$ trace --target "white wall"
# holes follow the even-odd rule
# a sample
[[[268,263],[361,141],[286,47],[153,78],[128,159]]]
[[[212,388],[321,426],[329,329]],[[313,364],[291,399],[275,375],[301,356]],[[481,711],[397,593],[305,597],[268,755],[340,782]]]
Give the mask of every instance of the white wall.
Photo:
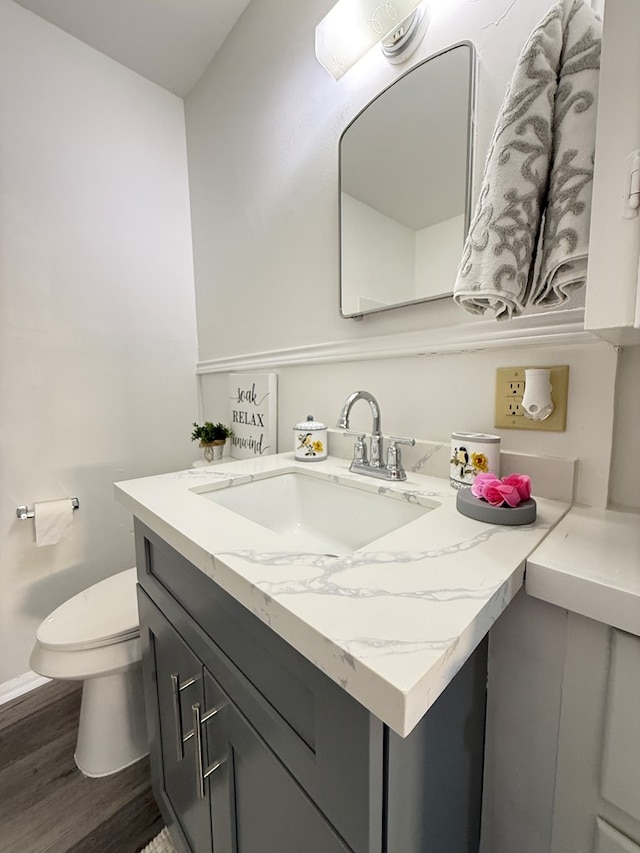
[[[342,248],[341,269],[342,311],[351,314],[367,309],[362,300],[374,301],[379,307],[394,302],[405,302],[414,298],[415,276],[415,234],[412,230],[346,193],[341,192],[342,214]]]
[[[1,552],[0,557],[0,683],[26,671],[37,623],[57,604],[94,581],[134,564],[130,516],[113,501],[113,481],[186,466],[194,456],[188,434],[197,411],[193,371],[196,354],[195,321],[183,102],[9,1],[0,0],[0,408],[3,426],[0,435]],[[73,540],[36,549],[33,522],[19,522],[14,511],[18,504],[78,495]]]
[[[350,314],[394,303],[409,302],[418,298],[440,296],[452,291],[463,246],[464,230],[464,216],[460,215],[416,231],[388,217],[343,191],[341,195],[341,296],[343,313]]]
[[[464,214],[434,224],[417,232],[415,236],[415,264],[416,268],[415,285],[415,297],[430,297],[449,293],[453,290],[464,242]]]

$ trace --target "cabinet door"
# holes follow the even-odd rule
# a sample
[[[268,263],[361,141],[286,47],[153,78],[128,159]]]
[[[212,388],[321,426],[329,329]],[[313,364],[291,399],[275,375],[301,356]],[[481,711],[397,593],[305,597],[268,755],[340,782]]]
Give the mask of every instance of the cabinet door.
[[[627,345],[640,343],[640,286],[638,280],[638,262],[640,254],[640,218],[628,218],[630,210],[625,211],[623,203],[631,188],[631,178],[629,154],[640,149],[640,53],[637,47],[640,28],[640,4],[635,0],[606,0],[604,15],[604,32],[601,63],[591,224],[585,318],[585,328],[596,331],[600,336],[614,344]]]
[[[597,819],[594,853],[640,853],[640,846],[636,845],[632,840],[623,835],[604,821]]]
[[[640,638],[614,629],[612,633],[612,644],[607,697],[607,705],[604,732],[604,746],[602,762],[601,795],[605,801],[632,818],[640,830]]]
[[[193,735],[193,704],[203,704],[204,694],[201,663],[173,627],[150,602],[143,593],[139,593],[141,623],[143,632],[143,665],[145,669],[145,695],[147,703],[155,701],[159,731],[159,744],[152,744],[151,757],[154,779],[159,780],[161,801],[170,807],[170,815],[164,814],[165,819],[178,824],[189,846],[194,853],[212,853],[210,809],[208,801],[199,797],[195,739]]]
[[[640,638],[622,632],[576,614],[568,614],[560,722],[559,728],[551,853],[583,850],[604,853],[640,851]]]
[[[207,762],[203,769],[204,773],[211,771],[206,781],[211,801],[214,853],[301,853],[347,853],[350,849],[220,687],[216,680],[205,669],[205,686],[206,708],[202,716],[209,719],[203,723],[203,747]]]

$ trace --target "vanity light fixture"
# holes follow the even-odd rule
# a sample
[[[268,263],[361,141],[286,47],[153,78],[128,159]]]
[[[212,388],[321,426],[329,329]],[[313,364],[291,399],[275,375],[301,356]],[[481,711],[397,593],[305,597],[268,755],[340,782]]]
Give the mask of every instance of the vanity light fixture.
[[[424,0],[346,0],[340,0],[316,27],[315,48],[316,56],[321,65],[337,80],[372,48],[379,42],[388,61],[398,63],[405,61],[415,50],[426,33],[429,21],[428,8]]]

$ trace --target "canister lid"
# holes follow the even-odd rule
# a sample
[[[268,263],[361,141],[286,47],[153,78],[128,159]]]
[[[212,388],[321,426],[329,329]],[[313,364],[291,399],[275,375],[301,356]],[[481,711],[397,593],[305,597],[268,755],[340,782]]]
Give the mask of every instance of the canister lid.
[[[480,442],[488,444],[494,443],[498,443],[502,440],[500,436],[490,434],[466,432],[452,432],[452,439],[460,441],[460,440],[464,440],[472,442]]]
[[[323,423],[315,420],[313,415],[308,415],[305,421],[299,423],[294,426],[294,430],[299,431],[303,430],[310,431],[326,430],[327,426]]]

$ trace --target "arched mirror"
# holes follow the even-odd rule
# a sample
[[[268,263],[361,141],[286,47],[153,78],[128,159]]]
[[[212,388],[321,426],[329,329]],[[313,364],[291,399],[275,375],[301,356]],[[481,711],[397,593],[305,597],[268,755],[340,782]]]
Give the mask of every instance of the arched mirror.
[[[469,221],[470,209],[475,50],[470,43],[460,43],[424,61],[405,74],[373,100],[347,127],[340,139],[340,241],[341,245],[340,310],[342,317],[354,317],[451,295]]]

